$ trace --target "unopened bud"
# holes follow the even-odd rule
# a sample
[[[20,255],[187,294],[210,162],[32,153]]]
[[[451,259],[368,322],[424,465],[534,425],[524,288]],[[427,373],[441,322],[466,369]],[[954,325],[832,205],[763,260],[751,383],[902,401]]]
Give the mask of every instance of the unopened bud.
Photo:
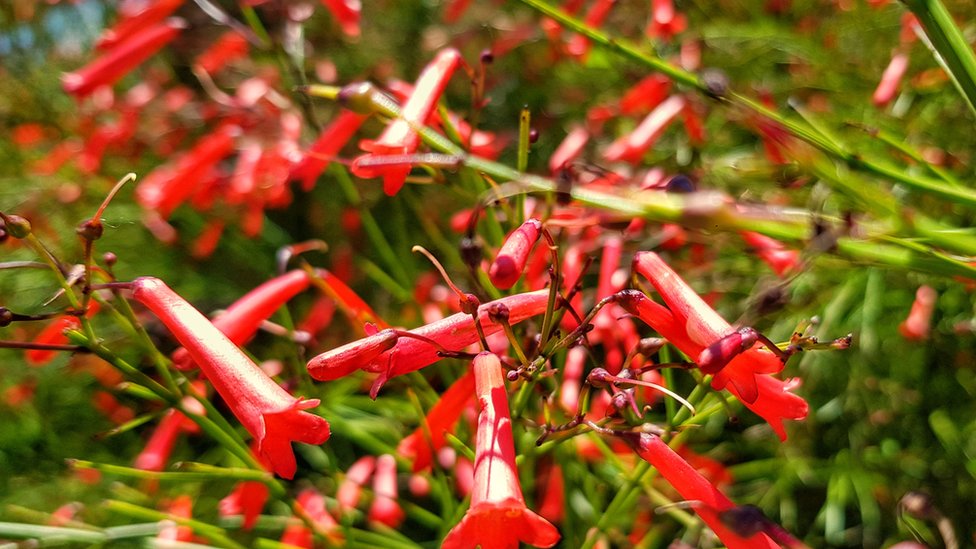
[[[32,231],[31,223],[25,218],[17,215],[7,215],[0,213],[0,217],[4,221],[5,232],[10,236],[17,239],[22,239],[27,237]]]
[[[494,303],[489,306],[487,310],[489,318],[494,322],[502,324],[507,324],[510,316],[510,309],[503,303]]]
[[[374,110],[372,99],[373,94],[377,92],[375,86],[369,82],[358,82],[349,84],[343,87],[338,93],[338,100],[339,104],[359,114],[371,114]]]
[[[754,329],[746,327],[724,337],[705,348],[699,355],[696,361],[701,371],[706,374],[715,374],[738,355],[751,347],[758,339],[758,334]]]
[[[14,314],[8,309],[4,307],[0,307],[0,327],[5,327],[9,325],[13,322],[14,318]]]
[[[104,231],[104,227],[101,222],[93,219],[89,219],[81,223],[76,229],[76,233],[83,239],[89,241],[95,241],[102,237]]]

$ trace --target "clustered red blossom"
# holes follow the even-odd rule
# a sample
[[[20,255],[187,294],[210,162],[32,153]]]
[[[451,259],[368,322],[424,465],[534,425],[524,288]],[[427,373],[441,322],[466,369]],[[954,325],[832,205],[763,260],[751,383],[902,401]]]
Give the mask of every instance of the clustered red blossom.
[[[371,397],[394,377],[415,373],[449,356],[463,356],[464,369],[447,379],[437,399],[393,453],[360,456],[341,473],[333,505],[315,488],[302,489],[286,527],[281,542],[311,548],[319,535],[341,544],[337,520],[351,519],[368,499],[367,521],[394,530],[406,520],[398,470],[409,466],[411,493],[428,495],[433,470],[452,470],[458,496],[471,498],[469,508],[443,539],[444,547],[516,548],[520,542],[540,547],[555,546],[566,510],[564,466],[552,460],[539,460],[533,510],[525,499],[517,461],[510,393],[521,374],[507,335],[513,326],[561,312],[548,336],[572,334],[563,358],[545,360],[559,387],[552,412],[591,425],[606,420],[617,427],[670,390],[653,359],[663,344],[675,346],[715,391],[728,391],[786,441],[785,420],[800,421],[808,416],[807,402],[794,392],[801,380],[782,378],[786,361],[748,330],[732,326],[711,306],[717,294],[699,295],[677,271],[708,268],[712,256],[694,232],[675,222],[657,226],[584,207],[562,196],[552,204],[529,198],[491,259],[470,262],[503,296],[494,300],[454,299],[436,277],[422,277],[413,292],[422,310],[414,328],[390,327],[349,285],[349,272],[308,268],[284,272],[253,289],[211,320],[157,278],[139,277],[128,286],[133,299],[155,315],[179,345],[171,355],[171,366],[200,382],[192,391],[201,399],[219,399],[252,437],[251,456],[264,470],[290,480],[300,468],[291,443],[324,444],[331,434],[328,421],[313,411],[321,402],[296,396],[273,364],[258,364],[241,349],[262,329],[275,330],[269,319],[292,298],[315,287],[322,292],[295,330],[279,330],[312,347],[340,310],[365,337],[330,347],[306,362],[307,374],[326,383],[361,372],[372,379]],[[192,69],[212,101],[197,110],[192,91],[153,71],[117,98],[112,87],[182,35],[187,24],[174,16],[184,0],[122,3],[120,21],[99,39],[97,59],[63,78],[63,89],[80,101],[87,139],[58,145],[33,169],[50,175],[72,161],[86,174],[98,171],[109,149],[126,146],[136,155],[144,146],[171,159],[140,179],[135,192],[149,230],[167,243],[177,237],[169,221],[184,206],[213,214],[196,239],[195,256],[210,256],[229,223],[238,223],[246,236],[260,235],[266,209],[286,208],[294,199],[294,181],[307,193],[372,117],[351,100],[328,121],[308,148],[301,145],[305,122],[274,72],[258,72],[243,80],[229,68],[247,62],[253,40],[232,28],[221,34],[194,58]],[[667,198],[696,191],[692,178],[655,168],[637,172],[657,143],[680,118],[686,142],[696,147],[705,141],[704,103],[675,88],[667,77],[654,74],[640,79],[618,99],[591,107],[586,123],[570,127],[547,163],[554,180],[584,191],[632,185]],[[353,176],[381,179],[385,195],[399,194],[417,165],[427,164],[421,130],[457,134],[464,152],[491,159],[500,155],[506,139],[473,126],[460,115],[439,106],[454,74],[468,68],[460,50],[447,46],[434,54],[413,84],[394,80],[384,86],[401,109],[376,138],[359,141],[362,153],[347,164]],[[648,461],[727,547],[776,547],[767,532],[738,529],[728,518],[741,509],[720,491],[735,480],[720,463],[630,425],[622,430],[592,428],[611,438],[605,449],[580,436],[574,444],[581,460],[596,461],[608,450],[620,459]],[[181,434],[199,432],[187,414],[204,416],[196,400],[166,410],[134,465],[143,471],[164,471]],[[239,481],[218,506],[221,516],[242,516],[244,529],[253,528],[271,495],[267,481]],[[741,230],[740,237],[781,278],[802,270],[800,252],[758,232]],[[773,121],[757,116],[744,121],[758,133],[770,163],[786,164],[799,155],[796,139]],[[670,0],[652,0],[645,36],[667,43],[686,30],[688,21]],[[923,285],[900,332],[908,339],[928,338],[937,294]],[[87,309],[56,317],[33,341],[41,345],[61,344],[101,307],[96,299]],[[556,53],[585,61],[592,44],[548,19],[541,24]],[[908,68],[908,53],[896,51],[872,100],[879,108],[892,101]],[[361,35],[359,0],[321,0],[348,37]],[[567,0],[561,6],[596,28],[612,17],[615,2]],[[100,391],[95,405],[116,423],[131,421],[135,415],[110,392]],[[609,119],[627,117],[634,128],[604,146],[597,143]],[[482,209],[474,207],[451,220],[454,230],[474,236]],[[473,431],[474,461],[448,443],[449,433]],[[193,501],[177,497],[163,511],[177,518],[191,518]],[[696,70],[701,46],[690,41],[681,45],[681,64]],[[462,19],[470,2],[445,2],[444,20]],[[174,527],[161,530],[160,539],[193,542],[189,529]],[[589,171],[582,165],[589,146],[611,169]],[[32,366],[49,362],[55,351],[35,348],[26,354]],[[43,139],[41,129],[22,127],[16,138],[27,143]],[[142,139],[139,119],[150,120],[157,139]],[[196,117],[209,132],[191,135],[185,122]],[[357,232],[363,221],[354,214],[343,220],[348,232]],[[636,541],[652,519],[647,513],[630,535]],[[603,308],[583,323],[586,306],[599,302]],[[659,253],[646,245],[649,232]],[[548,417],[531,418],[549,427]]]

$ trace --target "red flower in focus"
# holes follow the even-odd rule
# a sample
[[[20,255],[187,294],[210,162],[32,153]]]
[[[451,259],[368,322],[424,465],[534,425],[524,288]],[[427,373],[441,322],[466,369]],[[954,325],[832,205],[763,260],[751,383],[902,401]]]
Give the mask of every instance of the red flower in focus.
[[[368,157],[413,154],[421,143],[416,128],[425,125],[435,108],[451,76],[462,60],[460,53],[455,49],[449,48],[441,51],[423,71],[416,82],[414,92],[402,107],[400,116],[387,127],[378,139],[372,142],[364,142],[362,147],[369,152],[353,161],[352,172],[357,173],[358,164]],[[384,174],[384,192],[390,196],[395,195],[402,187],[410,170],[410,165],[393,165]]]
[[[781,381],[768,375],[780,371],[785,365],[775,354],[751,344],[754,340],[731,326],[706,303],[658,256],[652,252],[639,252],[634,259],[634,269],[651,282],[669,307],[664,307],[652,301],[639,292],[629,292],[620,304],[647,323],[687,355],[695,360],[706,374],[713,374],[712,387],[718,390],[726,388],[751,410],[767,420],[782,440],[787,438],[781,422],[783,418],[799,420],[805,418],[809,408],[802,398],[789,392],[798,383]]]
[[[205,317],[158,279],[146,277],[133,281],[133,297],[152,311],[163,322],[186,349],[239,420],[256,439],[258,454],[267,459],[276,474],[291,479],[296,471],[296,462],[291,446],[292,440],[319,445],[328,439],[330,432],[327,420],[303,410],[317,406],[319,401],[293,397],[271,379]]]
[[[723,522],[720,513],[737,507],[731,501],[658,437],[644,433],[635,437],[626,439],[640,457],[655,467],[666,480],[677,490],[684,500],[693,502],[692,508],[729,549],[754,549],[765,548],[774,549],[779,546],[763,533],[757,533],[751,536],[742,536],[732,530]]]
[[[187,26],[181,19],[173,18],[163,23],[159,23],[147,29],[142,29],[127,40],[117,45],[78,71],[67,73],[62,77],[62,84],[65,91],[77,98],[87,97],[99,87],[112,85],[176,37]]]
[[[303,270],[294,270],[261,284],[240,298],[212,321],[213,325],[235,345],[243,345],[251,339],[265,320],[292,298],[307,289],[309,285],[309,274]],[[173,352],[174,367],[181,370],[188,370],[195,366],[186,348],[180,348]]]
[[[516,469],[514,445],[507,394],[500,360],[493,353],[483,352],[474,358],[473,365],[479,409],[475,456],[475,483],[470,506],[461,522],[450,531],[441,546],[446,549],[476,548],[491,549],[517,548],[520,541],[538,547],[550,547],[556,544],[560,537],[558,530],[546,520],[526,507]]]
[[[542,224],[538,219],[530,218],[508,236],[491,265],[489,271],[489,278],[495,287],[502,290],[511,289],[521,276],[532,248],[541,235]]]

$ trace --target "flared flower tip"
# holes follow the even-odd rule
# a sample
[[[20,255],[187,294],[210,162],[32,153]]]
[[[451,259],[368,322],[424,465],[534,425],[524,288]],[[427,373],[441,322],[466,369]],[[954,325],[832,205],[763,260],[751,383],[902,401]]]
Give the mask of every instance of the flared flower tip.
[[[543,517],[525,507],[523,502],[512,500],[499,503],[485,502],[469,509],[462,521],[452,529],[443,542],[442,549],[473,549],[477,547],[484,549],[517,549],[520,542],[536,547],[552,547],[558,542],[561,536],[557,529]]]
[[[292,440],[315,445],[324,443],[331,435],[328,422],[322,417],[302,411],[315,407],[321,402],[317,399],[305,400],[300,398],[283,411],[263,414],[264,432],[258,439],[258,452],[269,461],[274,472],[283,478],[293,479],[297,466],[291,444]]]

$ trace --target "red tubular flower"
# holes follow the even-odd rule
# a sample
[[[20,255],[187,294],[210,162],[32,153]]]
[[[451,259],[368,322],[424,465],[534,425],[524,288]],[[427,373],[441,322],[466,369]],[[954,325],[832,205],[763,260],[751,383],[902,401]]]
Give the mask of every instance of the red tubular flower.
[[[609,161],[627,161],[633,163],[637,163],[671,122],[685,109],[685,99],[680,96],[672,96],[656,107],[630,134],[620,137],[611,144],[604,153],[603,157]]]
[[[625,115],[640,114],[649,112],[660,104],[667,97],[671,87],[671,80],[661,74],[653,74],[644,78],[625,92],[619,103],[620,113]]]
[[[77,316],[71,315],[65,315],[57,318],[43,328],[33,340],[34,343],[49,344],[67,344],[68,340],[64,332],[70,329],[77,330],[82,326]],[[41,349],[30,349],[25,352],[25,358],[28,364],[34,366],[39,366],[49,363],[60,351]],[[85,317],[90,318],[100,310],[100,304],[96,301],[92,300],[89,304]]]
[[[235,345],[243,345],[254,336],[262,322],[266,320],[287,301],[307,289],[310,283],[308,273],[303,270],[293,270],[260,285],[243,296],[211,322],[221,332]],[[195,367],[186,348],[180,348],[173,353],[174,366],[182,371]]]
[[[232,492],[219,501],[218,512],[221,517],[234,516],[243,516],[243,528],[248,531],[254,526],[270,494],[268,486],[264,483],[259,481],[245,481],[237,484]]]
[[[604,21],[617,1],[615,0],[596,0],[590,7],[584,18],[586,25],[593,28],[599,27]],[[581,59],[585,58],[590,48],[590,40],[583,35],[575,34],[571,38],[567,46],[567,52],[574,57]]]
[[[84,98],[100,87],[112,85],[176,37],[186,26],[182,19],[172,18],[163,23],[141,30],[129,39],[119,44],[78,71],[67,73],[62,77],[63,90],[77,98]]]
[[[555,173],[559,170],[563,168],[580,155],[589,139],[589,133],[584,126],[574,126],[553,153],[549,160],[549,168],[551,173]]]
[[[135,14],[124,14],[114,26],[104,31],[95,43],[95,49],[102,51],[109,50],[137,35],[139,31],[143,31],[148,27],[163,21],[179,8],[185,0],[156,0],[158,1],[145,3],[145,8]]]
[[[490,159],[496,159],[504,147],[504,140],[498,138],[491,132],[475,129],[462,117],[452,111],[447,111],[447,120],[457,133],[461,142],[470,153]],[[413,93],[415,86],[400,80],[394,80],[387,83],[387,87],[399,101],[406,102]],[[430,114],[429,123],[439,129],[443,130],[445,122],[436,110]]]
[[[343,33],[349,36],[356,37],[360,36],[361,3],[360,0],[321,0],[321,2],[331,13],[339,23]]]
[[[336,156],[354,134],[367,117],[363,115],[347,110],[342,110],[338,116],[326,127],[301,160],[291,169],[290,179],[301,181],[302,189],[307,192],[312,190],[320,174],[325,170],[332,158]]]
[[[755,250],[760,259],[770,266],[777,275],[781,277],[794,270],[799,268],[800,258],[800,251],[787,249],[783,243],[770,237],[751,231],[741,231],[740,234],[745,242]]]
[[[563,376],[559,398],[560,405],[567,413],[576,414],[579,404],[578,400],[581,387],[583,373],[587,356],[587,349],[583,346],[576,346],[570,348],[567,352],[566,358],[562,370]]]
[[[475,456],[475,483],[470,506],[463,519],[448,533],[442,545],[444,549],[474,548],[480,545],[481,549],[516,549],[520,541],[536,547],[551,547],[559,541],[560,534],[552,524],[526,507],[516,469],[514,445],[507,394],[500,360],[492,353],[482,352],[472,361],[480,410],[478,418]]]
[[[326,352],[311,359],[307,366],[310,375],[317,380],[324,381],[340,378],[359,369],[382,372],[385,379],[415,371],[440,360],[439,349],[424,341],[409,337],[397,337],[392,332],[382,331],[373,335]],[[435,341],[448,350],[460,350],[478,341],[478,335],[472,315],[461,312],[410,331],[410,332]],[[478,310],[479,319],[486,335],[494,334],[502,329],[501,325],[492,321],[487,312],[493,304],[504,304],[510,310],[509,323],[514,324],[543,313],[546,309],[548,297],[547,289],[534,292],[511,295],[483,305]]]
[[[318,530],[328,535],[333,543],[341,543],[341,538],[336,531],[338,525],[333,517],[327,512],[324,496],[313,488],[307,488],[299,493],[296,498],[296,502],[305,516],[312,520]],[[312,531],[301,520],[297,519],[288,523],[280,541],[284,544],[310,549],[315,547]]]
[[[474,374],[469,369],[462,377],[457,380],[443,393],[438,401],[427,414],[425,419],[426,427],[422,425],[401,441],[397,448],[397,453],[405,458],[413,460],[412,472],[418,472],[431,466],[433,459],[433,453],[444,447],[446,440],[445,434],[457,422],[468,403],[474,391]]]
[[[923,285],[918,288],[915,299],[912,305],[909,315],[903,322],[899,324],[899,331],[902,336],[909,340],[916,341],[922,341],[928,339],[930,330],[931,322],[938,296],[937,292],[929,286]]]
[[[889,103],[897,94],[900,83],[908,69],[909,61],[908,55],[904,53],[895,53],[883,73],[881,80],[872,97],[873,104],[878,107],[883,107]]]
[[[373,473],[376,463],[376,458],[372,456],[364,456],[352,464],[348,469],[345,476],[338,488],[336,497],[341,515],[353,509],[358,505],[361,495],[362,487]]]
[[[226,124],[197,141],[193,148],[180,157],[175,166],[163,165],[152,172],[142,180],[136,189],[136,199],[144,208],[157,210],[163,217],[168,217],[174,209],[194,193],[201,178],[222,160],[234,151],[236,138],[240,132],[240,128],[233,124]]]
[[[134,462],[134,468],[150,471],[162,471],[165,466],[180,433],[195,428],[196,424],[189,420],[186,416],[176,409],[170,409],[164,416],[143,449],[136,458]]]
[[[563,521],[566,506],[564,481],[562,467],[552,459],[541,462],[538,478],[538,489],[542,491],[539,500],[539,515],[553,523],[559,523]]]
[[[145,277],[133,281],[133,297],[160,318],[186,349],[239,420],[256,439],[258,453],[269,461],[274,472],[285,478],[293,478],[296,468],[296,461],[290,444],[293,440],[313,444],[321,444],[327,440],[330,433],[326,419],[304,411],[320,404],[317,399],[307,400],[293,397],[271,379],[205,317],[158,279]]]
[[[628,292],[620,304],[627,310],[651,326],[688,356],[694,359],[706,374],[713,374],[712,387],[718,390],[726,388],[751,410],[767,420],[782,440],[787,438],[781,422],[783,418],[798,420],[805,418],[808,412],[807,404],[802,398],[789,392],[797,383],[784,382],[767,375],[781,371],[784,364],[774,353],[750,344],[756,341],[743,331],[737,331],[712,309],[658,256],[652,252],[639,252],[634,259],[634,269],[651,282],[669,307],[661,306],[637,291]]]
[[[396,461],[393,455],[385,454],[377,458],[375,471],[373,479],[373,489],[374,497],[367,515],[369,522],[379,523],[394,529],[398,528],[406,516],[397,500],[398,496]]]
[[[658,437],[650,434],[643,433],[631,439],[627,439],[638,455],[657,469],[660,473],[679,493],[686,500],[693,503],[692,508],[729,549],[755,549],[764,548],[775,549],[780,547],[762,532],[746,537],[741,536],[726,526],[720,517],[720,513],[737,507],[731,501]]]
[[[231,61],[246,57],[249,50],[249,45],[246,38],[239,32],[230,29],[222,35],[202,53],[196,58],[194,65],[202,69],[208,74],[212,74],[218,71]]]
[[[511,289],[521,276],[532,248],[541,235],[542,224],[538,219],[530,218],[508,236],[491,265],[489,271],[489,278],[495,287],[502,290]]]
[[[164,512],[173,517],[188,519],[192,517],[193,500],[189,495],[183,494],[170,501],[164,503],[163,508]],[[181,526],[170,521],[169,523],[162,527],[156,539],[162,540],[180,542],[191,542],[193,539],[193,531],[191,527],[187,526]]]
[[[376,141],[362,145],[369,153],[358,157],[352,167],[354,174],[357,168],[357,162],[366,157],[375,156],[411,154],[419,147],[420,139],[415,128],[423,126],[434,110],[451,76],[462,60],[460,53],[453,47],[441,51],[429,65],[423,70],[414,87],[414,92],[402,107],[400,116],[390,124]],[[402,187],[410,170],[410,166],[398,166],[387,171],[384,175],[384,192],[390,196],[395,195]]]
[[[687,21],[684,15],[676,12],[672,0],[652,0],[652,17],[644,33],[650,38],[659,38],[665,41],[669,41],[674,35],[683,31],[687,25]]]

